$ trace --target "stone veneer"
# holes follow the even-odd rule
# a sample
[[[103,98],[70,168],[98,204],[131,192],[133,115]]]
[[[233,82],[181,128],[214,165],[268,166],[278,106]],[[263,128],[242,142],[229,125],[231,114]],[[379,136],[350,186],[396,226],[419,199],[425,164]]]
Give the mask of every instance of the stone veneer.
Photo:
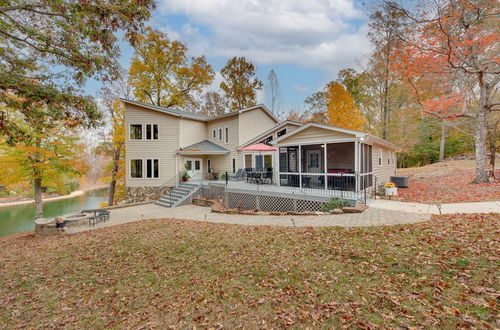
[[[160,198],[169,192],[174,187],[159,186],[161,187],[149,187],[126,187],[126,204],[148,201],[152,201],[156,200]]]

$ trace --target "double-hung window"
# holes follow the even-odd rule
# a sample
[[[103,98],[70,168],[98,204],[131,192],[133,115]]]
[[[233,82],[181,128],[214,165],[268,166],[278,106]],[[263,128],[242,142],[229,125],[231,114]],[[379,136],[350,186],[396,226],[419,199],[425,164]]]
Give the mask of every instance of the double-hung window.
[[[219,128],[219,140],[222,141],[223,139],[223,133],[222,128]]]
[[[159,160],[157,159],[147,159],[146,162],[146,178],[159,178]]]
[[[143,176],[143,160],[141,159],[133,159],[131,160],[130,169],[130,174],[131,178],[142,178]]]
[[[147,160],[139,159],[132,159],[130,163],[130,177],[139,179],[144,177],[150,179],[155,179],[159,178],[159,159],[145,159]]]
[[[159,129],[158,124],[147,124],[145,125],[146,129],[146,140],[158,140],[159,136]]]
[[[143,128],[141,124],[131,124],[130,127],[130,140],[142,140],[143,138],[143,131],[142,133]]]
[[[229,143],[229,138],[228,127],[225,127],[225,143]]]
[[[216,131],[215,128],[212,132],[213,139],[216,139]]]

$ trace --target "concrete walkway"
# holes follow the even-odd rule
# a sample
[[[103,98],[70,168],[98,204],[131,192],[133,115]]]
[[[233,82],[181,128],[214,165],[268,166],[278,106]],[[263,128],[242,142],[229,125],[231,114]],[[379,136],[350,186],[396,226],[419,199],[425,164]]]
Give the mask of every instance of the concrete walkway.
[[[500,213],[500,201],[490,202],[459,203],[441,204],[441,212],[436,204],[429,204],[405,202],[388,200],[375,200],[368,204],[371,207],[394,211],[401,211],[422,214],[446,214],[469,213]]]
[[[409,213],[396,210],[390,210],[371,207],[363,213],[355,214],[326,215],[308,216],[279,216],[257,215],[235,215],[212,213],[210,208],[190,205],[172,208],[166,208],[152,204],[143,204],[145,205],[134,206],[112,210],[109,222],[100,223],[93,227],[86,225],[78,227],[67,227],[66,232],[71,233],[85,231],[97,228],[105,227],[149,219],[157,219],[168,218],[181,219],[219,223],[249,225],[301,226],[335,226],[348,227],[371,226],[379,226],[416,223],[430,219],[430,214],[414,213]]]

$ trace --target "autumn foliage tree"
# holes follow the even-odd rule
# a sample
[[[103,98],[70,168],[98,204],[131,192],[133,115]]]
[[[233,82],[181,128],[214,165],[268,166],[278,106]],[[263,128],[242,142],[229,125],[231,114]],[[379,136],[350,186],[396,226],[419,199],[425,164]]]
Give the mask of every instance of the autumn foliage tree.
[[[244,57],[234,57],[228,61],[227,64],[222,68],[221,73],[223,80],[219,86],[223,90],[225,99],[228,104],[231,111],[233,111],[249,107],[255,105],[257,96],[256,91],[263,89],[263,83],[255,77],[255,67],[252,63],[247,61]]]
[[[326,97],[329,121],[329,125],[350,129],[358,130],[362,128],[364,121],[357,106],[349,92],[348,93],[341,84],[335,82],[329,85]]]
[[[401,60],[394,65],[413,87],[422,111],[433,116],[446,119],[464,117],[474,120],[475,127],[476,182],[488,182],[489,178],[486,166],[486,145],[487,125],[491,112],[500,110],[499,104],[494,101],[500,75],[498,20],[498,2],[494,0],[444,0],[430,3],[421,1],[410,9],[390,2],[390,6],[404,15],[408,21],[405,26],[404,33],[399,35],[403,45],[395,56]],[[420,93],[422,86],[433,88],[442,92],[440,97],[427,98]]]
[[[136,35],[142,28],[156,4],[151,0],[139,1],[134,0],[82,1],[57,0],[53,1],[31,1],[12,0],[0,2],[0,101],[3,105],[0,115],[0,132],[4,135],[7,148],[6,155],[19,161],[19,170],[22,174],[15,176],[28,180],[34,187],[36,218],[43,217],[41,193],[42,182],[54,177],[55,173],[78,168],[71,162],[74,143],[65,139],[67,134],[81,127],[94,127],[100,123],[101,115],[93,99],[81,94],[79,90],[89,78],[107,80],[115,78],[119,68],[117,59],[119,55],[116,32],[123,31],[125,39],[134,45]],[[24,156],[25,162],[20,163]]]
[[[184,43],[175,40],[171,41],[165,33],[147,28],[145,34],[138,36],[134,54],[129,72],[129,84],[133,87],[135,96],[138,101],[145,102],[164,107],[182,107],[188,104],[196,104],[192,94],[196,92],[201,92],[204,87],[209,85],[214,78],[214,72],[211,66],[206,61],[204,56],[188,59],[187,54],[188,48]]]

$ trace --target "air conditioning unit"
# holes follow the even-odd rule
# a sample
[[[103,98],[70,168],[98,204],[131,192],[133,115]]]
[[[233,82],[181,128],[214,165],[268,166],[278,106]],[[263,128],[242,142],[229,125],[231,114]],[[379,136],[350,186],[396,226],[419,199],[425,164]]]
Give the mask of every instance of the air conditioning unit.
[[[398,188],[406,188],[408,187],[409,177],[407,176],[391,176],[390,179],[390,181],[394,183]]]

